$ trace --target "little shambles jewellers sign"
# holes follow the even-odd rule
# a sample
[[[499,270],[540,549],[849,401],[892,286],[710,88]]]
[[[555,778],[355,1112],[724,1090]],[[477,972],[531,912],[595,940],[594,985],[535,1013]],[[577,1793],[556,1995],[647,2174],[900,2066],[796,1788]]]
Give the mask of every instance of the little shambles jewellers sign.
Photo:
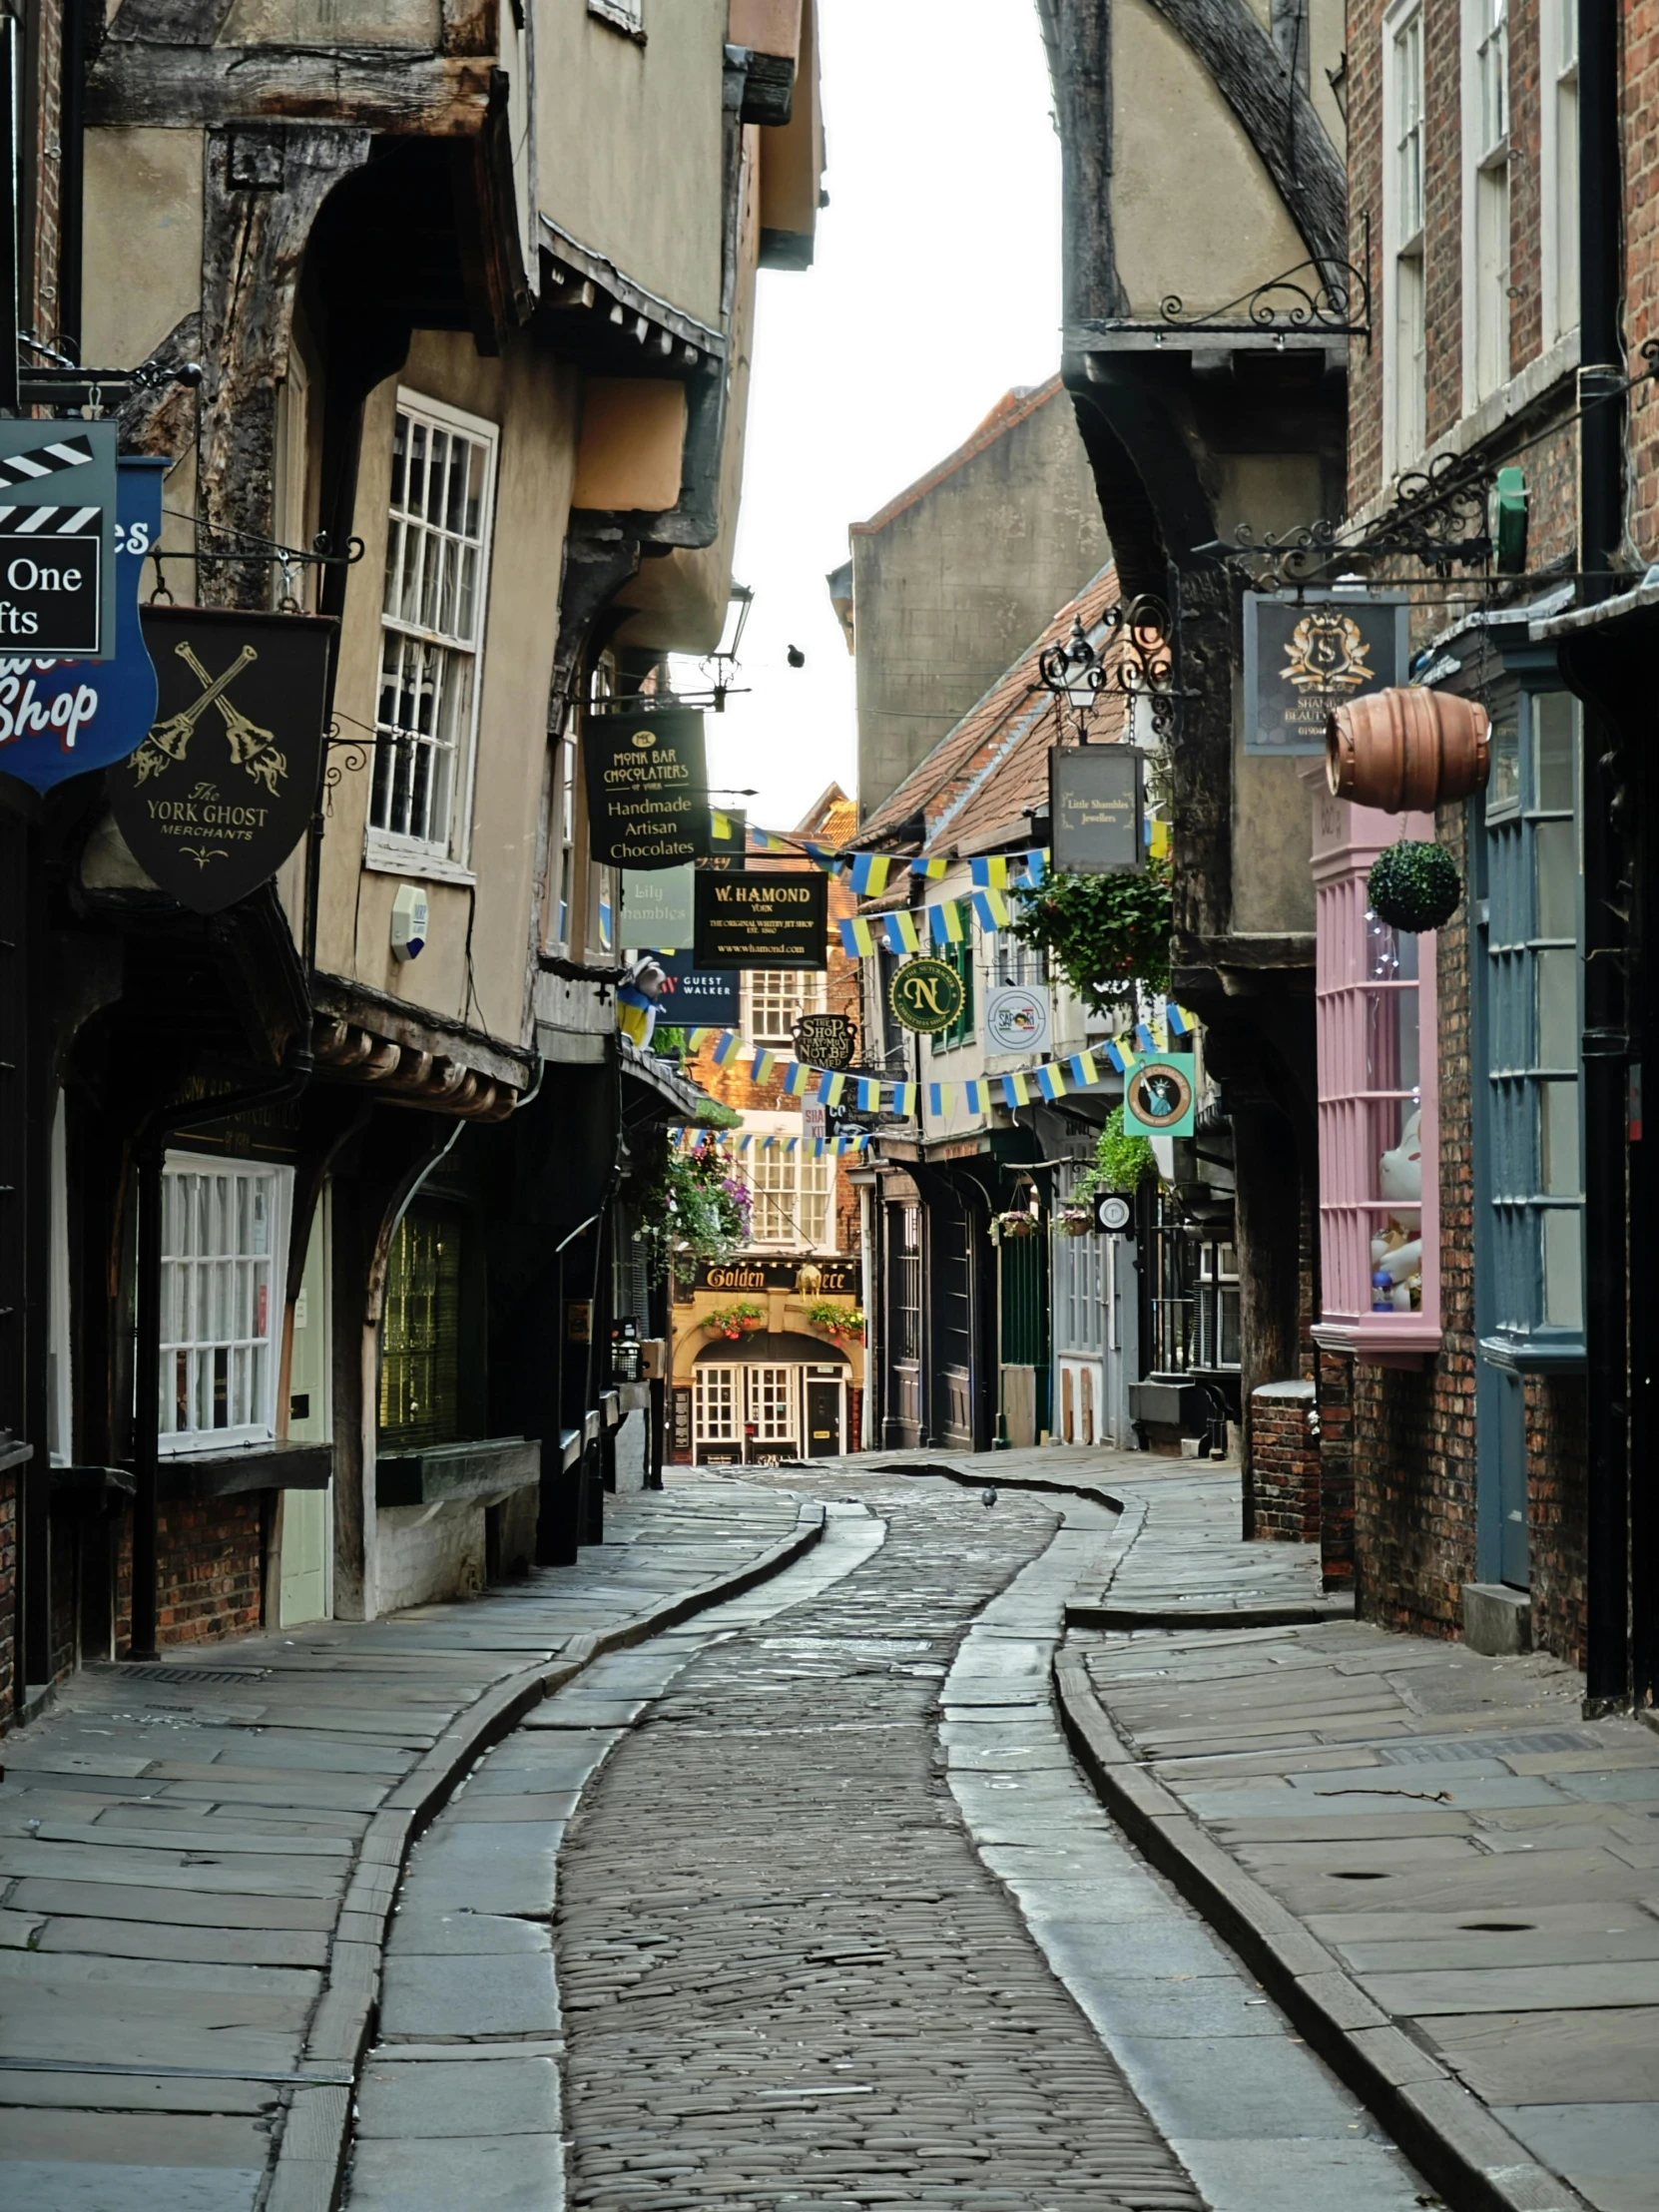
[[[698,967],[753,969],[825,969],[828,964],[828,878],[820,872],[780,871],[697,872],[695,888],[695,956]]]
[[[592,855],[598,863],[637,869],[664,869],[711,855],[713,845],[702,713],[689,708],[663,708],[650,712],[592,714],[587,719],[584,743]]]
[[[1052,865],[1056,873],[1091,875],[1137,871],[1145,865],[1143,767],[1140,751],[1125,744],[1056,748],[1049,756]]]
[[[138,752],[109,774],[108,793],[117,825],[137,859],[161,889],[194,911],[216,913],[265,882],[280,867],[306,832],[315,805],[330,654],[337,624],[330,618],[157,605],[143,609],[145,635],[161,686],[155,723]]]
[[[1323,755],[1328,714],[1363,695],[1404,683],[1408,667],[1408,610],[1403,594],[1367,596],[1312,590],[1284,595],[1246,594],[1244,602],[1245,692],[1245,752],[1258,755]]]

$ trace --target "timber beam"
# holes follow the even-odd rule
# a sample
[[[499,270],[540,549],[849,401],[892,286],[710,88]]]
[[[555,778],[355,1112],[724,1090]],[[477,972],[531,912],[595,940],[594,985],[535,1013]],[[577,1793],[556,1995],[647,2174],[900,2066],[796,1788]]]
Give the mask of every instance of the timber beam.
[[[480,133],[489,110],[494,58],[489,55],[411,55],[373,49],[304,52],[286,48],[154,45],[112,38],[104,46],[88,79],[87,120],[92,127],[203,127],[250,120],[310,122],[397,136],[462,137]]]

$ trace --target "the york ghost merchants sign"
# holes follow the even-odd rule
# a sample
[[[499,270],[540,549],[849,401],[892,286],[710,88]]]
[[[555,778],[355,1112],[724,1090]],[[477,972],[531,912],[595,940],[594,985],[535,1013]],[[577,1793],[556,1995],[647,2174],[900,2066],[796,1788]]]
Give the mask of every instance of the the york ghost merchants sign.
[[[702,713],[687,708],[664,708],[653,711],[594,714],[587,719],[584,746],[592,852],[596,862],[634,869],[664,869],[711,855],[713,828],[709,803]]]
[[[331,618],[212,610],[163,604],[144,609],[144,624],[160,687],[155,723],[140,749],[108,778],[112,812],[131,850],[159,887],[194,911],[215,913],[271,878],[299,842],[314,810],[330,652],[336,626]]]
[[[792,870],[715,872],[699,870],[696,877],[695,955],[698,967],[824,969],[828,964],[828,878],[821,873]]]
[[[114,659],[58,658],[38,653],[13,657],[9,639],[0,636],[0,772],[43,792],[72,777],[103,769],[127,756],[145,739],[156,714],[157,680],[141,626],[139,596],[147,560],[161,533],[163,477],[168,463],[158,459],[133,459],[120,462],[115,498],[114,558],[110,565],[115,613],[105,638],[113,641]],[[38,422],[25,427],[46,430],[61,426]]]
[[[1145,863],[1141,754],[1125,744],[1056,749],[1050,755],[1051,861],[1055,873],[1094,875],[1139,870]]]
[[[1247,754],[1323,755],[1327,715],[1359,696],[1405,682],[1408,660],[1408,611],[1403,595],[1369,596],[1309,591],[1288,595],[1245,594],[1244,609],[1246,750]]]

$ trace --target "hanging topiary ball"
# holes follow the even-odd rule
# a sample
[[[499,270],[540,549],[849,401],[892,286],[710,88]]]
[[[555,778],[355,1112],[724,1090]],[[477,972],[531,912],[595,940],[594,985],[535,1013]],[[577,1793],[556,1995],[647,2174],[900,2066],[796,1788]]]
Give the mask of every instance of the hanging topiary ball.
[[[1438,929],[1456,910],[1464,892],[1458,869],[1450,854],[1434,842],[1402,839],[1381,853],[1369,873],[1368,888],[1371,907],[1381,920],[1410,934]]]

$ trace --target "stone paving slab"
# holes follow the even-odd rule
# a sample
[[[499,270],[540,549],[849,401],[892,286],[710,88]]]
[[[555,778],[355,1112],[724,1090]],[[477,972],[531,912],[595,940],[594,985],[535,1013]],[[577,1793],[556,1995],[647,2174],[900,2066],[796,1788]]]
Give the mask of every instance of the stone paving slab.
[[[1359,2081],[1443,2189],[1479,2202],[1588,2204],[1600,2212],[1657,2212],[1659,2187],[1659,1738],[1633,1719],[1582,1719],[1582,1678],[1543,1654],[1498,1660],[1353,1623],[1322,1623],[1239,1637],[1181,1631],[1071,1635],[1056,1674],[1063,1703],[1106,1800],[1150,1853],[1243,1948],[1275,1993],[1300,1987],[1304,2028]],[[1398,2031],[1427,2073],[1414,2084],[1372,2066],[1367,2051],[1382,2051],[1361,2007]],[[1443,2133],[1454,2164],[1437,2166],[1422,2131]]]
[[[179,1652],[177,1681],[114,1666],[73,1677],[51,1715],[6,1739],[0,1798],[0,2201],[50,2212],[232,2212],[329,2200],[343,2137],[345,2095],[302,2083],[348,2080],[376,1993],[380,1947],[402,1858],[427,1814],[519,1711],[596,1659],[596,1638],[630,1640],[776,1567],[816,1539],[821,1517],[787,1494],[696,1481],[613,1506],[604,1546],[465,1604],[429,1606],[375,1624],[330,1623],[214,1648],[211,1666],[236,1680],[191,1681],[201,1651]],[[467,1957],[446,1957],[442,1915],[409,1926],[434,1955],[400,1964],[387,1992],[393,2022],[405,2014],[427,2036],[484,2032],[542,2016],[550,1969],[546,1930],[468,1913]],[[391,2210],[545,2204],[548,2151],[487,2157],[475,2172],[365,2144]],[[432,1863],[475,1905],[493,1882],[509,1914],[549,1869],[559,1832],[536,1812],[464,1825]],[[569,1789],[558,1777],[565,1748],[610,1744],[584,1725],[583,1733],[539,1740],[551,1753],[517,1795]],[[441,1984],[446,2018],[421,2008],[419,1970]]]

